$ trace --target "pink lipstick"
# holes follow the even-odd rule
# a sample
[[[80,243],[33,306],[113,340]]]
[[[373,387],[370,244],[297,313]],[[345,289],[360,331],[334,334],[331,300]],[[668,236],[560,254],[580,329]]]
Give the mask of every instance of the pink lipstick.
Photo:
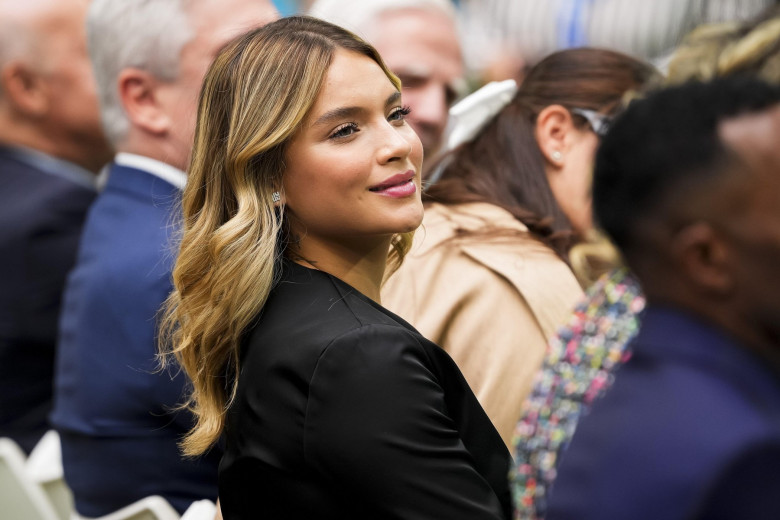
[[[369,191],[394,198],[399,198],[406,197],[413,194],[418,190],[414,181],[415,173],[412,169],[403,173],[394,175],[379,184],[369,187]]]

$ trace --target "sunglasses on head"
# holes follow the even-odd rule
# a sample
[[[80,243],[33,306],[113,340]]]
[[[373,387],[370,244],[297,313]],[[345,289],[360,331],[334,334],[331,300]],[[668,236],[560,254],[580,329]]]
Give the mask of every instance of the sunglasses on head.
[[[592,129],[599,137],[603,137],[607,132],[612,121],[612,117],[606,115],[592,110],[576,108],[573,108],[569,111],[584,118],[588,123]]]

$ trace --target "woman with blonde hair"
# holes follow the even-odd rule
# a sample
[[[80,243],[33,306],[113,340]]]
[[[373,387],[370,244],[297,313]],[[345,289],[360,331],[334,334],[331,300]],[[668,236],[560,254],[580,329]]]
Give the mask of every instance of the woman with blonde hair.
[[[192,380],[190,404],[198,421],[182,444],[186,455],[202,454],[224,436],[225,452],[220,466],[219,489],[223,518],[505,518],[512,512],[506,480],[510,455],[450,357],[379,303],[379,289],[387,268],[398,264],[423,216],[420,195],[421,143],[406,123],[399,83],[370,45],[339,27],[309,17],[289,17],[249,33],[226,47],[213,62],[202,87],[189,181],[183,196],[183,235],[164,322],[164,357],[174,356]]]

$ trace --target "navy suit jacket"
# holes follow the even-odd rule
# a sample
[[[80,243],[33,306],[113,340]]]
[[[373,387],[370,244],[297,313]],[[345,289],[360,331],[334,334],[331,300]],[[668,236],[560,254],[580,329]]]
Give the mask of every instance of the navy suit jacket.
[[[181,513],[194,499],[216,499],[219,452],[195,461],[182,459],[176,443],[192,424],[190,413],[171,410],[184,399],[185,374],[157,373],[156,350],[156,319],[163,302],[172,289],[171,272],[175,257],[172,242],[180,197],[179,189],[147,172],[113,164],[106,187],[91,208],[84,229],[76,265],[68,279],[60,328],[55,405],[51,420],[61,434],[65,476],[74,493],[77,511],[86,516],[101,516],[151,494],[163,495]]]
[[[649,307],[642,318],[642,328],[633,343],[633,357],[618,371],[614,386],[582,421],[561,463],[558,477],[553,485],[547,519],[606,519],[657,520],[733,518],[780,519],[780,456],[780,374],[775,367],[738,344],[724,332],[691,315],[673,309]]]
[[[66,276],[74,262],[81,229],[88,208],[97,194],[86,171],[83,181],[72,175],[66,163],[34,156],[31,152],[0,146],[0,435],[14,439],[28,453],[49,427],[47,417],[51,407],[53,374],[57,329],[61,298]]]

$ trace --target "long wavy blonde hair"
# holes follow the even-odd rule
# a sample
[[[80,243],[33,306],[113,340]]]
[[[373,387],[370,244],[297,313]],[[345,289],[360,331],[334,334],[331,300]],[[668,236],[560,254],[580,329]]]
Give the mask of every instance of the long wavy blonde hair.
[[[178,258],[173,272],[174,290],[164,305],[161,324],[160,353],[163,367],[177,361],[191,379],[191,391],[185,404],[194,414],[197,422],[181,443],[184,455],[195,456],[211,448],[224,428],[225,414],[235,396],[239,373],[239,351],[242,337],[267,300],[287,244],[283,208],[274,203],[271,193],[281,191],[287,145],[314,103],[337,48],[364,54],[379,64],[399,91],[399,81],[386,67],[375,49],[353,34],[326,22],[310,17],[288,17],[272,23],[238,38],[221,51],[207,72],[201,92],[188,183],[182,198],[182,232]],[[411,243],[411,235],[397,235],[388,262],[388,270],[397,267]]]

